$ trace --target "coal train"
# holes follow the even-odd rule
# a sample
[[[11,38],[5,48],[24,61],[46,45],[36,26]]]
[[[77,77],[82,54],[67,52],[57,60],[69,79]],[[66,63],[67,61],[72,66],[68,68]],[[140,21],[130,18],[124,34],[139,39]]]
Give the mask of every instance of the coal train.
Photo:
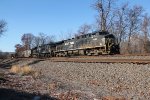
[[[109,34],[109,32],[105,32],[97,31],[91,33],[78,36],[77,36],[74,38],[60,41],[52,43],[46,44],[33,48],[30,50],[24,51],[22,55],[26,57],[59,57],[76,56],[86,55],[90,56],[95,55],[112,54],[118,54],[120,53],[120,49],[118,43],[117,45],[117,40],[115,36],[113,34]]]

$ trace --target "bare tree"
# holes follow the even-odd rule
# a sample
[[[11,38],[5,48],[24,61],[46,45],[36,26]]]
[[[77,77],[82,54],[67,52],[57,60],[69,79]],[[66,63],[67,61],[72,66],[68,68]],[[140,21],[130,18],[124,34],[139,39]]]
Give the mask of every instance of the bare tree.
[[[115,11],[116,17],[115,15],[116,19],[115,17],[116,21],[115,20],[113,24],[112,28],[113,26],[113,30],[114,32],[113,33],[117,36],[118,40],[118,44],[120,44],[122,41],[123,40],[125,39],[127,26],[128,22],[127,24],[128,16],[128,9],[129,11],[128,4],[126,3],[124,4],[122,5],[124,6],[120,6],[122,7],[118,9]]]
[[[143,45],[144,53],[147,53],[148,52],[147,43],[149,40],[149,35],[150,21],[150,17],[146,14],[145,13],[144,18],[142,22],[141,30],[143,34]]]
[[[46,40],[46,44],[53,43],[55,40],[55,36],[53,35],[49,36],[47,36]]]
[[[0,36],[6,31],[6,27],[7,23],[3,20],[0,20]]]
[[[32,48],[37,47],[41,46],[40,45],[40,37],[38,36],[34,36],[32,43],[31,47],[32,45]]]
[[[31,49],[31,44],[34,36],[32,36],[34,35],[30,33],[27,33],[23,34],[23,35],[21,39],[22,42],[24,47],[25,47],[26,51],[27,50]]]
[[[39,40],[40,44],[41,45],[50,43],[54,41],[54,36],[47,36],[47,35],[43,33],[39,33],[40,41]]]
[[[37,47],[42,45],[47,44],[54,42],[55,39],[54,36],[47,36],[47,35],[43,33],[39,33],[38,36],[34,36],[32,43],[32,48]]]
[[[16,48],[15,51],[18,52],[19,52],[22,47],[22,45],[20,44],[16,44],[15,47]]]
[[[144,9],[140,6],[134,6],[133,8],[129,10],[128,17],[128,21],[127,34],[128,32],[127,41],[128,41],[127,46],[127,53],[131,53],[131,40],[132,36],[138,33],[139,33],[139,31],[141,23],[140,23],[143,10]]]
[[[70,29],[67,33],[66,31],[67,35],[67,38],[65,39],[70,39],[74,37],[75,33],[73,33]]]
[[[47,35],[43,33],[39,33],[40,41],[39,40],[40,44],[41,45],[46,44]]]
[[[92,28],[91,25],[85,24],[84,24],[80,26],[78,30],[78,34],[80,35],[87,34],[91,29]]]
[[[114,1],[115,0],[97,0],[94,5],[94,7],[97,11],[98,13],[98,17],[97,22],[100,27],[102,31],[107,31],[108,29],[108,24],[111,22],[112,18],[110,17],[114,17],[112,15],[112,8]]]

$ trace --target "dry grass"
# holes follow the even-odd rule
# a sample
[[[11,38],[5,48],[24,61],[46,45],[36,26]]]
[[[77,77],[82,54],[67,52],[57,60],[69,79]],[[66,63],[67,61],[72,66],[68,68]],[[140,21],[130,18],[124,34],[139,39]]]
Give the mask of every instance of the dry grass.
[[[33,71],[30,66],[24,65],[26,66],[21,67],[17,65],[13,65],[10,70],[11,73],[24,75],[31,74]]]
[[[29,74],[33,72],[33,71],[30,66],[26,66],[28,65],[21,67],[21,72],[24,74]]]
[[[11,73],[15,73],[15,74],[20,72],[20,66],[16,65],[13,65],[10,70]]]

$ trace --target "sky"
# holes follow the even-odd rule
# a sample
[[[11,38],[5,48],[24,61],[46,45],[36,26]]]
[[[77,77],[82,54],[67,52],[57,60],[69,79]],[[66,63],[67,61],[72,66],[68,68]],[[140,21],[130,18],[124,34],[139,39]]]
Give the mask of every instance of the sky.
[[[36,36],[37,34],[41,32],[46,34],[49,36],[54,36],[56,40],[58,40],[67,37],[68,32],[69,33],[75,33],[81,25],[85,24],[94,24],[95,22],[95,17],[97,13],[90,5],[94,4],[95,0],[0,0],[0,20],[5,20],[7,23],[7,31],[0,38],[0,50],[4,51],[5,52],[14,52],[15,50],[15,44],[21,43],[21,36],[25,33],[31,33]],[[130,5],[141,5],[150,16],[150,8],[149,3],[150,5],[150,0],[124,0],[120,0],[122,4],[122,1],[124,2],[128,1]]]

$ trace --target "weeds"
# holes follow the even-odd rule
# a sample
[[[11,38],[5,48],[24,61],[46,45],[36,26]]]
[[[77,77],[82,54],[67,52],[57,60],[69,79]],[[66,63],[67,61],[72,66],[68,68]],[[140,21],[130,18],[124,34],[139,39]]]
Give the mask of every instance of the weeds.
[[[10,72],[16,74],[22,71],[20,69],[20,66],[17,65],[13,65],[10,70]]]
[[[10,70],[11,73],[24,75],[33,74],[34,71],[30,68],[32,67],[26,65],[21,67],[17,65],[13,65]]]

